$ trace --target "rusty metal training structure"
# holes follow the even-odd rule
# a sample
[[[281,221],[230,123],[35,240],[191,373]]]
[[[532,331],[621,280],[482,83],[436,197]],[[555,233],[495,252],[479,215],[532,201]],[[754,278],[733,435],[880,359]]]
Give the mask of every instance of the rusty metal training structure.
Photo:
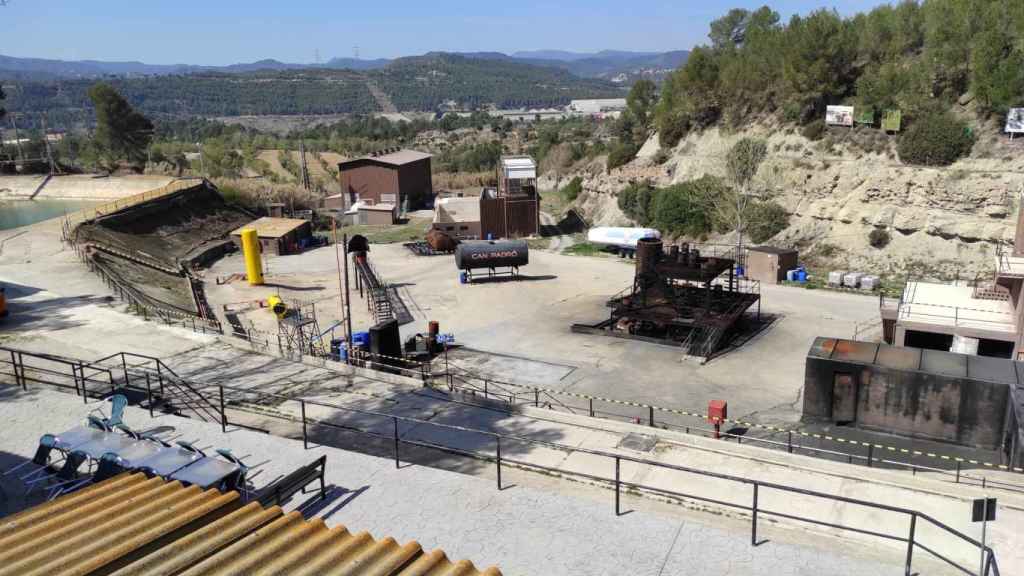
[[[720,246],[700,246],[704,250],[686,244],[670,246],[666,253],[662,241],[657,239],[638,240],[636,252],[636,270],[633,285],[607,302],[612,311],[609,319],[595,325],[574,324],[573,332],[602,334],[681,346],[691,356],[708,358],[724,345],[737,322],[751,306],[757,304],[760,313],[759,283],[735,276],[735,248]]]

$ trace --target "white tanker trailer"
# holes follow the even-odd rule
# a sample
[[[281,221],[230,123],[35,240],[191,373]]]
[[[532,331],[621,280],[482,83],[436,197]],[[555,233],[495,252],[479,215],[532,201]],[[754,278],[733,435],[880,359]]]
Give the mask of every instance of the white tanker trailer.
[[[636,246],[639,240],[647,238],[660,239],[662,235],[657,229],[633,227],[595,227],[588,231],[587,239],[589,243],[599,245],[615,251],[622,257],[628,257],[632,258],[635,254]]]

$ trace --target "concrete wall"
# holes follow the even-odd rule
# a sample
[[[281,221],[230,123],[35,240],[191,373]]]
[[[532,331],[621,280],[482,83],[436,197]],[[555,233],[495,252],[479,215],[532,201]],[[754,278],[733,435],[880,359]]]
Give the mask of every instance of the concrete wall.
[[[819,358],[809,357],[806,363],[803,414],[807,416],[833,420],[833,408],[838,399],[832,395],[837,374],[851,374],[854,385],[851,392],[857,410],[852,425],[908,436],[921,437],[988,449],[1001,447],[1010,392],[1008,385],[950,376]]]
[[[441,231],[455,238],[464,239],[482,239],[486,237],[482,234],[481,224],[479,221],[472,222],[442,223],[432,223],[432,229]]]

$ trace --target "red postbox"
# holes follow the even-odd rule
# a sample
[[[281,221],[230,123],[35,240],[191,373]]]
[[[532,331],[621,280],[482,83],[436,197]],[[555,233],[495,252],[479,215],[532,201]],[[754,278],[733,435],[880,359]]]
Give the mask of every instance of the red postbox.
[[[715,430],[715,434],[714,438],[717,439],[720,437],[720,425],[727,419],[727,402],[723,400],[710,400],[708,406],[707,415],[708,421],[714,425]]]

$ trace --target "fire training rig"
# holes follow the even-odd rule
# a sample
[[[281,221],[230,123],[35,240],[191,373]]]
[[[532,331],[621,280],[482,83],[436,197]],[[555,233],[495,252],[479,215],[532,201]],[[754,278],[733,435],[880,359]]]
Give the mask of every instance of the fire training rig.
[[[752,305],[759,304],[759,283],[735,276],[735,248],[704,247],[704,252],[687,244],[670,246],[668,252],[664,252],[662,240],[643,239],[638,241],[636,249],[636,270],[633,285],[607,302],[612,311],[609,319],[595,325],[573,324],[573,331],[609,335],[680,346],[690,355],[706,359],[727,342],[737,322]]]

